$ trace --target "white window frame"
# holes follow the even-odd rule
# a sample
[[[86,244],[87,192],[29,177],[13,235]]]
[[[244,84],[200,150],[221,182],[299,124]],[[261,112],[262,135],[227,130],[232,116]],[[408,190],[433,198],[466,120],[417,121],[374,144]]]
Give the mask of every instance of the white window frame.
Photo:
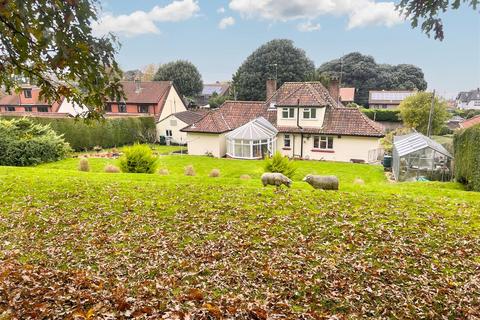
[[[312,120],[317,119],[317,112],[316,108],[304,108],[303,111],[303,119]],[[313,117],[312,114],[312,110],[313,112]]]
[[[282,119],[294,119],[295,117],[295,108],[287,107],[283,108],[282,109]],[[287,113],[287,117],[285,117],[285,113]]]
[[[333,136],[317,135],[313,137],[313,147],[314,149],[323,150],[333,150],[334,148],[334,138]],[[322,147],[322,144],[323,142],[325,147]],[[316,147],[316,139],[318,143]]]
[[[171,129],[166,129],[166,138],[171,138],[173,137],[173,133]]]
[[[23,93],[25,98],[28,99],[32,98],[32,89],[23,89]],[[27,93],[28,91],[28,95]]]
[[[291,138],[290,134],[285,134],[284,137],[284,147],[286,148],[290,148],[291,146]]]

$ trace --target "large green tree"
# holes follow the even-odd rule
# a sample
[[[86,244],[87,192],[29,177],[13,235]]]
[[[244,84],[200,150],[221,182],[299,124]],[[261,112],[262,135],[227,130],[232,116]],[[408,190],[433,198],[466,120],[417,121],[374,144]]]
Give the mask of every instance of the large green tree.
[[[432,101],[432,94],[427,92],[420,92],[407,98],[401,103],[399,107],[402,119],[405,126],[416,130],[424,134],[427,134]],[[449,116],[447,109],[447,104],[446,102],[435,97],[434,102],[434,109],[432,114],[431,131],[432,134],[438,134],[444,125]]]
[[[440,40],[444,40],[444,29],[443,22],[440,15],[450,9],[458,9],[462,3],[467,3],[474,10],[476,10],[480,0],[437,0],[433,1],[419,0],[402,0],[398,3],[397,8],[406,18],[410,20],[413,28],[417,27],[420,25],[423,32],[424,32],[429,36],[434,33],[434,38]]]
[[[397,65],[377,64],[373,57],[356,52],[353,52],[342,57],[325,63],[318,68],[317,73],[321,76],[337,77],[341,78],[342,86],[351,86],[356,88],[355,103],[366,106],[368,103],[369,90],[425,90],[427,86],[422,70],[414,65],[404,64]]]
[[[181,95],[188,97],[194,97],[201,93],[203,86],[202,77],[195,65],[188,61],[179,60],[160,65],[155,75],[154,80],[157,81],[173,81],[174,85],[179,91]]]
[[[26,81],[41,88],[41,95],[47,100],[54,101],[63,96],[76,103],[89,108],[89,118],[99,118],[107,99],[120,99],[123,94],[120,82],[121,72],[114,58],[118,44],[112,36],[96,37],[92,35],[92,25],[97,19],[98,0],[0,0],[0,84],[8,91],[18,90],[21,84]]]
[[[279,87],[285,82],[292,81],[303,81],[311,77],[315,70],[314,63],[308,58],[303,50],[294,46],[293,41],[282,39],[277,39],[269,42],[256,49],[243,63],[239,68],[233,77],[234,84],[238,99],[243,100],[265,100],[266,96],[266,80],[270,78],[276,78]]]

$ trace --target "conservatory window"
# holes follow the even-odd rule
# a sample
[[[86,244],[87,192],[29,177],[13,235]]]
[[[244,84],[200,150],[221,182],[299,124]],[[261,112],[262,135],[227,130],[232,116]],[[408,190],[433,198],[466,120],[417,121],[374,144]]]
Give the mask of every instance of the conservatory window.
[[[290,135],[284,135],[284,147],[290,147],[291,145],[291,140]]]
[[[305,108],[303,112],[303,118],[306,119],[316,119],[316,108]]]
[[[294,108],[283,108],[282,111],[282,118],[287,119],[293,119],[294,117]]]
[[[323,136],[314,136],[314,148],[317,149],[333,149],[333,137]]]

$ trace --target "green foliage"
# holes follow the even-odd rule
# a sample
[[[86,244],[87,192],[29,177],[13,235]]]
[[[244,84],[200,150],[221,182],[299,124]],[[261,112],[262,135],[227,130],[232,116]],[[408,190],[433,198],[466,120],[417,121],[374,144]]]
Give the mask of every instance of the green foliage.
[[[36,124],[32,121],[25,118],[20,119],[6,120],[0,120],[0,165],[11,166],[27,166],[36,165],[41,163],[57,161],[64,158],[71,151],[70,147],[61,136],[57,134],[47,125]]]
[[[398,109],[361,109],[362,112],[368,117],[373,120],[378,121],[400,122],[402,121],[400,115],[400,110]]]
[[[289,161],[288,157],[284,157],[281,153],[277,151],[272,157],[267,157],[265,160],[264,172],[272,172],[281,173],[289,178],[293,177],[297,169],[293,161]]]
[[[170,62],[159,66],[154,78],[155,81],[173,81],[173,83],[181,95],[189,97],[194,97],[201,93],[203,87],[203,83],[201,75],[195,65],[188,61],[178,60],[179,61]]]
[[[110,148],[133,144],[137,142],[143,143],[155,141],[156,134],[156,130],[154,118],[150,117],[132,117],[111,119],[107,119],[99,121],[92,121],[88,123],[70,118],[49,118],[37,117],[39,118],[30,117],[33,122],[46,125],[47,124],[58,134],[63,135],[63,137],[75,151],[80,151],[91,150],[96,146],[100,146],[104,148]]]
[[[454,137],[455,165],[455,173],[457,181],[458,181],[466,185],[470,190],[480,191],[480,124],[457,133]]]
[[[231,97],[229,96],[220,96],[216,93],[214,93],[209,100],[208,103],[209,104],[211,108],[217,108],[221,106],[225,101],[230,100],[231,100]]]
[[[97,38],[92,35],[92,25],[97,19],[98,0],[77,0],[73,1],[39,0],[21,1],[0,1],[0,46],[2,50],[2,58],[0,68],[0,86],[5,86],[7,91],[17,90],[23,81],[39,86],[46,101],[58,101],[62,96],[77,105],[88,106],[90,118],[100,118],[107,98],[118,100],[124,96],[120,82],[121,72],[115,60],[117,45],[116,40],[111,34]]]
[[[467,3],[475,11],[480,0],[448,0],[434,1],[412,0],[401,0],[397,6],[397,10],[408,20],[410,21],[412,28],[418,27],[421,21],[421,29],[429,38],[433,32],[434,38],[442,41],[444,37],[443,21],[439,16],[449,9],[458,9],[462,3]]]
[[[355,103],[366,106],[368,103],[370,90],[425,90],[427,86],[422,70],[414,65],[404,64],[397,65],[377,64],[373,57],[356,52],[344,56],[340,59],[335,59],[325,63],[320,66],[317,71],[320,75],[324,75],[338,77],[342,76],[342,86],[356,88]]]
[[[415,129],[419,132],[426,134],[428,126],[432,100],[432,93],[420,92],[416,94],[406,98],[399,106],[401,117],[405,126]],[[432,117],[432,127],[431,134],[439,134],[449,116],[446,102],[435,97],[434,104],[434,109]]]
[[[124,148],[124,154],[119,160],[120,169],[126,173],[143,173],[154,174],[158,166],[158,159],[153,153],[149,146],[145,145],[136,144],[136,145],[129,147]]]
[[[453,114],[461,117],[466,119],[470,119],[478,115],[480,115],[480,110],[476,110],[472,109],[471,110],[463,109],[457,109],[453,111]]]
[[[386,136],[380,140],[380,143],[385,152],[389,154],[392,154],[394,136],[406,135],[412,132],[412,129],[408,128],[399,128],[397,129],[392,131],[386,134]]]
[[[278,39],[269,42],[256,49],[243,63],[236,72],[233,78],[235,88],[238,100],[256,100],[261,101],[266,99],[266,80],[277,78],[277,84],[279,88],[284,82],[293,81],[303,81],[311,77],[315,70],[314,64],[306,55],[305,51],[294,46],[292,40]]]

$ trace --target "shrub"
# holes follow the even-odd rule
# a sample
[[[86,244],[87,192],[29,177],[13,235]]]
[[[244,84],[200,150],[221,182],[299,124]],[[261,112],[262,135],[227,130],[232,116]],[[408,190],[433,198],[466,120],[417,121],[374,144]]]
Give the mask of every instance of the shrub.
[[[288,177],[288,178],[292,178],[296,170],[293,162],[288,159],[288,157],[284,157],[280,152],[276,152],[273,157],[267,157],[265,161],[265,165],[264,170],[266,172],[274,172],[281,173]]]
[[[120,167],[122,172],[131,173],[146,173],[151,174],[155,172],[158,165],[157,157],[154,156],[151,149],[146,145],[135,144],[134,146],[124,148],[124,155],[120,159]]]
[[[184,172],[186,176],[194,176],[196,175],[195,170],[193,166],[194,165],[189,165],[185,167]]]
[[[361,109],[362,112],[368,117],[373,120],[378,121],[402,122],[400,115],[400,110],[396,109]]]
[[[159,170],[159,175],[166,176],[170,175],[169,174],[169,170],[165,168],[163,168]]]
[[[210,172],[209,177],[220,177],[220,173],[221,173],[219,169],[214,169]]]
[[[247,174],[244,174],[240,176],[240,179],[243,180],[250,180],[251,178],[251,176]]]
[[[71,150],[69,144],[65,142],[62,136],[57,134],[47,125],[43,125],[37,124],[26,118],[19,118],[10,120],[0,120],[0,165],[11,166],[27,166],[36,165],[41,163],[57,161],[66,157]]]
[[[87,158],[81,158],[79,162],[78,169],[80,171],[84,172],[88,172],[90,171],[90,167],[89,162]]]
[[[116,166],[109,164],[104,168],[104,172],[107,173],[119,173],[121,172],[120,168],[119,168]]]
[[[480,191],[480,124],[457,133],[454,137],[455,165],[455,173],[457,181],[458,181],[466,185],[469,190]]]

